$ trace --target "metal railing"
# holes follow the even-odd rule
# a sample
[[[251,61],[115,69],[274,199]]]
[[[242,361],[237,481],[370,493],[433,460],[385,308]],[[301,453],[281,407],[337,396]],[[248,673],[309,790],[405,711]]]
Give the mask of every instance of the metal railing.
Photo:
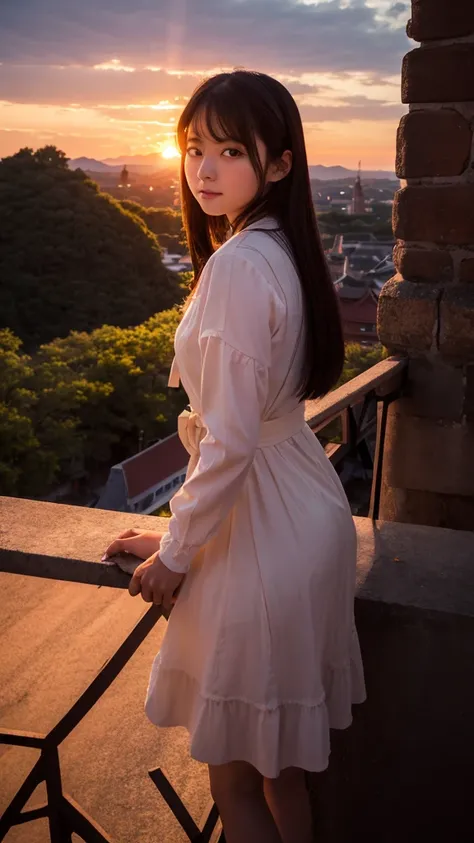
[[[43,734],[4,729],[0,731],[0,744],[39,748],[41,755],[0,819],[0,842],[14,826],[44,817],[48,818],[51,843],[71,843],[74,832],[86,843],[113,843],[112,839],[63,789],[59,757],[59,746],[108,689],[163,614],[160,607],[151,605],[116,651],[69,710],[47,734]],[[373,472],[370,514],[374,519],[378,515],[387,409],[390,402],[399,395],[406,366],[406,359],[391,358],[378,364],[318,401],[307,402],[305,418],[312,430],[318,435],[337,418],[342,420],[342,442],[327,446],[328,456],[335,465],[348,456],[358,455]],[[61,557],[30,550],[23,539],[15,544],[15,502],[18,508],[28,506],[44,509],[44,522],[48,522],[47,507],[54,507],[58,513],[58,504],[20,501],[4,498],[4,526],[8,527],[11,545],[0,548],[0,571],[122,588],[128,588],[129,576],[117,568],[91,559]],[[218,814],[216,806],[211,803],[198,826],[161,769],[149,770],[150,776],[192,843],[208,843],[213,839],[224,843],[224,834],[218,831]],[[47,801],[33,809],[23,810],[36,788],[42,781],[46,783]],[[376,435],[374,460],[367,445],[367,437]],[[94,510],[94,518],[109,518],[120,514]],[[149,529],[150,517],[133,516],[135,520],[143,519]],[[74,508],[62,506],[61,511],[65,512]],[[24,512],[18,520],[24,520]]]
[[[341,424],[341,442],[335,443],[329,442],[324,446],[328,457],[336,467],[348,458],[358,458],[365,469],[372,474],[372,482],[369,515],[372,519],[377,519],[379,512],[383,461],[388,405],[400,395],[407,367],[407,358],[397,357],[390,357],[372,367],[321,399],[307,402],[305,413],[306,421],[313,431],[324,440],[324,431],[338,419]],[[373,450],[369,445],[371,441],[375,442]]]

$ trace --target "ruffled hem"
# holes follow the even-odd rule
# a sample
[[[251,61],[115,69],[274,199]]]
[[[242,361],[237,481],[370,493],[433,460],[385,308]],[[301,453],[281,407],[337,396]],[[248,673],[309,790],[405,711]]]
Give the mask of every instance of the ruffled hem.
[[[183,671],[164,668],[158,655],[152,670],[144,709],[151,722],[160,727],[184,726],[190,734],[190,754],[194,759],[207,764],[217,765],[239,760],[250,762],[264,777],[275,779],[284,768],[295,766],[314,772],[324,771],[328,765],[330,750],[329,728],[346,729],[352,722],[352,704],[365,701],[365,688],[362,672],[357,662],[331,671],[325,698],[317,703],[287,701],[272,707],[266,707],[243,700],[211,698],[200,694],[198,682]]]

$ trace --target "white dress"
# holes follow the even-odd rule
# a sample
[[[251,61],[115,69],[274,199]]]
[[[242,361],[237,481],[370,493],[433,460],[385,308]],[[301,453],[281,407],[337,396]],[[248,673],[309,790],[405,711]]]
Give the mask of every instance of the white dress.
[[[171,570],[187,572],[150,677],[145,708],[150,721],[159,726],[183,725],[189,730],[191,757],[214,765],[241,759],[251,763],[266,777],[274,777],[291,765],[318,772],[328,765],[330,727],[345,728],[351,724],[351,704],[365,700],[363,671],[353,612],[357,537],[345,492],[319,441],[304,422],[304,406],[296,396],[304,342],[302,291],[293,263],[282,246],[262,229],[277,228],[275,220],[266,218],[232,237],[208,260],[194,298],[176,331],[175,348],[180,377],[194,412],[182,437],[192,455],[185,482],[171,501],[172,516],[160,550],[161,559]]]

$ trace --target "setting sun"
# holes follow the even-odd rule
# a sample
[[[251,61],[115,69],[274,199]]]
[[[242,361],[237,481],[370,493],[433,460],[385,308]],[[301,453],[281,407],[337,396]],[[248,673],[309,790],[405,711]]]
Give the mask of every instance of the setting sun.
[[[179,152],[176,148],[175,146],[167,145],[162,149],[161,154],[163,158],[168,159],[179,157],[180,153]]]

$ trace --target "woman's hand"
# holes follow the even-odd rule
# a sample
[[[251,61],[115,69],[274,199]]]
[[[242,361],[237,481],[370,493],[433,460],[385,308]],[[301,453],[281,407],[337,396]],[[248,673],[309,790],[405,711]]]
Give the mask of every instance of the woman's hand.
[[[107,558],[119,553],[127,552],[145,560],[152,556],[160,548],[161,538],[165,534],[151,531],[144,532],[133,528],[121,533],[118,538],[109,545],[106,550],[103,559]]]
[[[164,565],[156,552],[136,568],[129,585],[129,592],[133,597],[141,593],[143,601],[163,606],[166,611],[171,608],[176,599],[175,593],[184,578],[183,574],[173,572]]]

